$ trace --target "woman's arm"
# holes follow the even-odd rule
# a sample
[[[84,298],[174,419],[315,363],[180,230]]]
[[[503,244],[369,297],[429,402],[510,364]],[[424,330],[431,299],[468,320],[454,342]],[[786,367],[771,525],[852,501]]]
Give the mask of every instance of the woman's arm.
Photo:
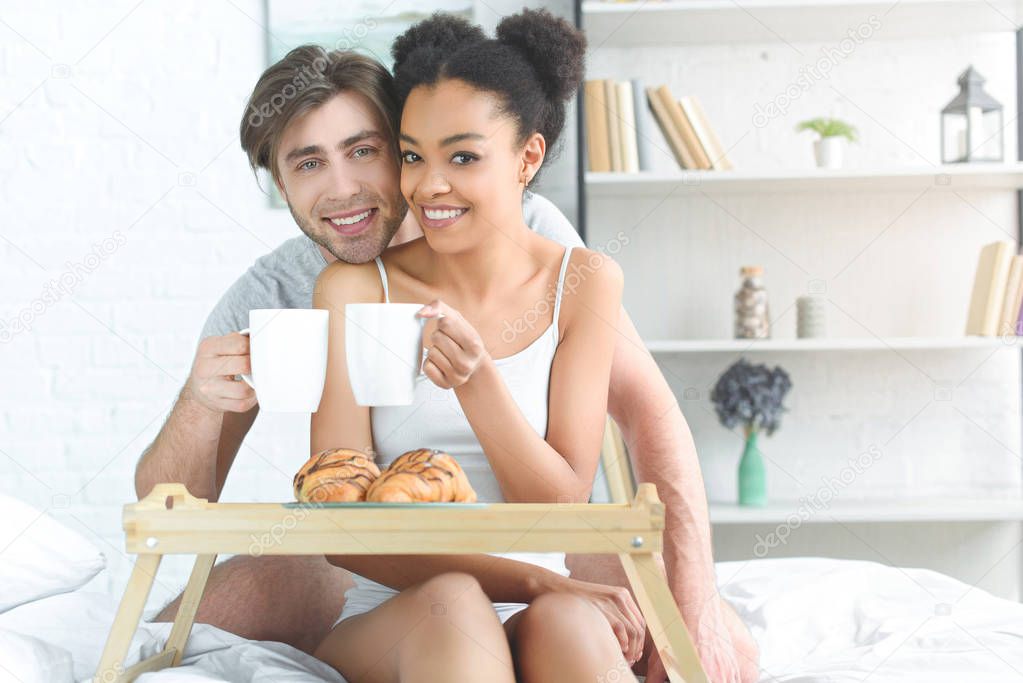
[[[543,593],[558,591],[579,594],[596,606],[607,618],[631,663],[642,653],[645,622],[627,589],[572,579],[535,565],[485,554],[441,555],[328,555],[330,563],[397,590],[402,590],[445,572],[458,571],[472,574],[492,601],[528,603]],[[327,267],[319,277],[314,292],[313,307],[329,311],[329,330],[327,378],[318,411],[311,418],[311,451],[315,453],[327,448],[346,447],[372,452],[372,435],[369,408],[356,405],[347,374],[344,333],[344,308],[347,303],[378,301],[382,298],[382,289],[375,268],[338,262]],[[600,395],[606,397],[607,377]],[[534,439],[539,440],[534,431],[526,424]],[[620,300],[620,284],[615,293]],[[610,371],[610,354],[606,373]]]
[[[313,294],[313,308],[329,310],[328,353],[325,384],[318,410],[311,417],[310,437],[311,455],[330,448],[344,447],[372,454],[372,438],[369,408],[356,404],[349,380],[345,352],[345,307],[347,303],[383,301],[383,290],[374,264],[353,265],[338,261],[327,266],[318,277]]]
[[[492,601],[528,603],[543,593],[556,591],[572,580],[540,566],[485,554],[441,554],[436,555],[327,555],[328,562],[399,591],[413,586],[442,573],[456,571],[473,575]]]
[[[587,502],[595,475],[606,417],[609,376],[615,346],[623,280],[621,269],[612,259],[585,249],[575,249],[570,260],[571,271],[581,279],[571,289],[565,288],[561,308],[563,333],[551,369],[546,440],[535,432],[513,399],[490,356],[466,330],[468,323],[454,310],[437,301],[426,314],[444,313],[433,338],[439,351],[438,365],[433,364],[435,348],[431,346],[425,370],[432,380],[442,386],[453,386],[461,405],[489,461],[507,502]]]
[[[326,556],[329,562],[399,591],[418,584],[434,576],[453,571],[467,573],[476,578],[485,594],[494,602],[510,602],[529,603],[540,595],[550,592],[570,593],[582,597],[598,608],[610,624],[628,661],[632,664],[642,655],[646,625],[642,614],[627,588],[577,580],[528,563],[484,554],[466,555],[440,555],[408,555],[396,556],[336,555]]]
[[[327,267],[318,278],[313,298],[313,307],[329,310],[329,329],[327,378],[318,411],[311,418],[311,451],[315,453],[327,448],[344,447],[372,453],[372,434],[369,408],[356,404],[348,375],[345,350],[345,307],[347,303],[379,301],[383,295],[376,270],[338,262]],[[553,572],[522,563],[481,554],[475,555],[413,556],[331,555],[326,558],[332,563],[399,591],[445,571],[468,571],[478,577],[492,599],[513,602],[527,602],[554,585]]]

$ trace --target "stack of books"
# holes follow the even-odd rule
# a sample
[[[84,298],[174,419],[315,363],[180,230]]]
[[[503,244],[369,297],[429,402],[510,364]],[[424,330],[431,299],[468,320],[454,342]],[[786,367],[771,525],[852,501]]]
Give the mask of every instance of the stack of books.
[[[1023,335],[1023,320],[1021,316],[1023,304],[1023,255],[1017,254],[1013,242],[1002,241],[986,245],[981,252],[973,286],[966,330],[966,334],[984,336]]]
[[[733,168],[698,99],[694,95],[675,99],[667,85],[644,88],[638,78],[620,82],[604,79],[586,81],[584,85],[586,137],[588,156],[588,170],[592,172],[621,172],[628,173],[649,170],[653,146],[651,140],[652,132],[647,111],[651,112],[681,168],[699,170],[729,170]]]

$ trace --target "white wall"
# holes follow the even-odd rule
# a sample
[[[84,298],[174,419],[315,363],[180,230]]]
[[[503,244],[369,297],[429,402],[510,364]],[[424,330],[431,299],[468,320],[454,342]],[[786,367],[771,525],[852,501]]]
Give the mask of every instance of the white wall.
[[[156,433],[188,373],[200,326],[219,295],[253,260],[296,232],[288,212],[271,210],[251,177],[236,138],[244,101],[265,65],[261,2],[234,3],[174,2],[115,2],[101,5],[4,3],[0,16],[0,145],[3,151],[0,293],[0,321],[23,316],[32,326],[0,346],[0,370],[6,390],[0,396],[0,444],[4,490],[50,511],[99,542],[113,569],[97,585],[122,582],[131,566],[124,555],[119,508],[134,496],[132,474],[137,458]],[[261,417],[241,453],[227,498],[288,499],[291,465],[305,456],[298,431],[279,416]],[[175,590],[173,571],[156,587],[157,598]],[[34,306],[64,279],[51,304]]]
[[[122,586],[132,565],[123,552],[121,505],[134,498],[132,475],[137,459],[158,431],[187,376],[203,320],[223,291],[258,257],[298,232],[287,210],[272,210],[250,174],[237,140],[245,100],[266,64],[265,9],[259,0],[216,2],[156,0],[101,3],[22,3],[4,0],[0,5],[0,261],[0,491],[44,508],[95,540],[106,552],[112,569],[94,582],[100,591]],[[308,417],[263,414],[246,439],[226,485],[223,500],[291,500],[291,476],[308,455]],[[150,604],[169,598],[184,580],[184,562],[168,558]],[[477,10],[481,23],[496,24],[497,12],[515,11],[514,3],[488,3]],[[565,170],[548,174],[551,197],[566,192]],[[17,332],[12,321],[21,317],[30,330]]]

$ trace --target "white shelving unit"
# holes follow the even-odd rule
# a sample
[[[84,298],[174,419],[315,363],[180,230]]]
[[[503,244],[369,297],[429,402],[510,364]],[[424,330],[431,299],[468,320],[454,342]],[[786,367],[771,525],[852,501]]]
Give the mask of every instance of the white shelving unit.
[[[591,49],[750,43],[834,43],[848,37],[850,30],[870,30],[872,39],[942,38],[989,32],[1016,32],[1023,22],[1023,0],[698,0],[600,2],[581,1],[581,22]],[[947,165],[897,168],[701,171],[584,174],[587,198],[634,200],[651,197],[721,194],[769,195],[779,193],[876,193],[932,190],[942,192],[965,190],[1023,191],[1023,163]],[[653,354],[710,354],[922,351],[985,352],[1021,348],[1019,339],[964,337],[903,337],[746,340],[647,340],[646,345]],[[814,510],[800,523],[817,525],[841,523],[928,523],[935,529],[948,522],[977,522],[1006,525],[1023,522],[1023,499],[914,499],[908,491],[902,500],[834,500],[826,509]],[[710,518],[715,527],[785,524],[800,512],[800,501],[787,501],[760,508],[743,508],[736,505],[710,504]]]
[[[933,350],[937,351],[956,350],[992,350],[1001,348],[1020,349],[1021,338],[979,337],[944,338],[910,337],[893,338],[820,338],[816,339],[712,340],[652,340],[645,342],[648,350],[655,354],[690,353],[737,353],[784,352],[868,351]]]
[[[797,502],[771,504],[763,508],[752,508],[721,504],[711,504],[708,512],[713,525],[770,525],[791,523],[806,524],[849,523],[895,523],[1023,521],[1023,500],[987,499],[960,499],[911,499],[896,501],[881,500],[877,501],[832,501],[827,505],[814,506]]]
[[[998,164],[944,165],[913,168],[842,169],[838,170],[819,169],[762,171],[693,171],[621,173],[586,173],[586,182],[593,192],[606,196],[681,196],[698,193],[721,194],[775,194],[781,192],[892,192],[921,191],[929,188],[936,191],[985,190],[1023,190],[1023,164]]]
[[[729,42],[833,42],[848,37],[849,30],[866,25],[872,32],[869,36],[887,39],[934,38],[976,33],[1013,30],[1023,22],[1023,3],[1017,0],[816,0],[809,2],[798,0],[744,0],[740,3],[723,0],[669,0],[630,3],[582,2],[583,22],[591,46],[618,47],[658,44],[707,44]]]

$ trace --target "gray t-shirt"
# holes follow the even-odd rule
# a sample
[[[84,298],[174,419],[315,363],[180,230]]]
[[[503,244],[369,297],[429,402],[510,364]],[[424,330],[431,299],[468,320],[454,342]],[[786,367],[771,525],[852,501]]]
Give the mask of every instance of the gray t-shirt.
[[[206,320],[200,338],[225,335],[248,327],[248,311],[252,309],[281,308],[311,308],[316,279],[327,264],[318,246],[303,234],[284,242],[271,252],[259,258],[223,295]],[[565,246],[584,246],[579,234],[555,205],[542,196],[526,192],[523,204],[523,214],[526,224],[539,234]]]

